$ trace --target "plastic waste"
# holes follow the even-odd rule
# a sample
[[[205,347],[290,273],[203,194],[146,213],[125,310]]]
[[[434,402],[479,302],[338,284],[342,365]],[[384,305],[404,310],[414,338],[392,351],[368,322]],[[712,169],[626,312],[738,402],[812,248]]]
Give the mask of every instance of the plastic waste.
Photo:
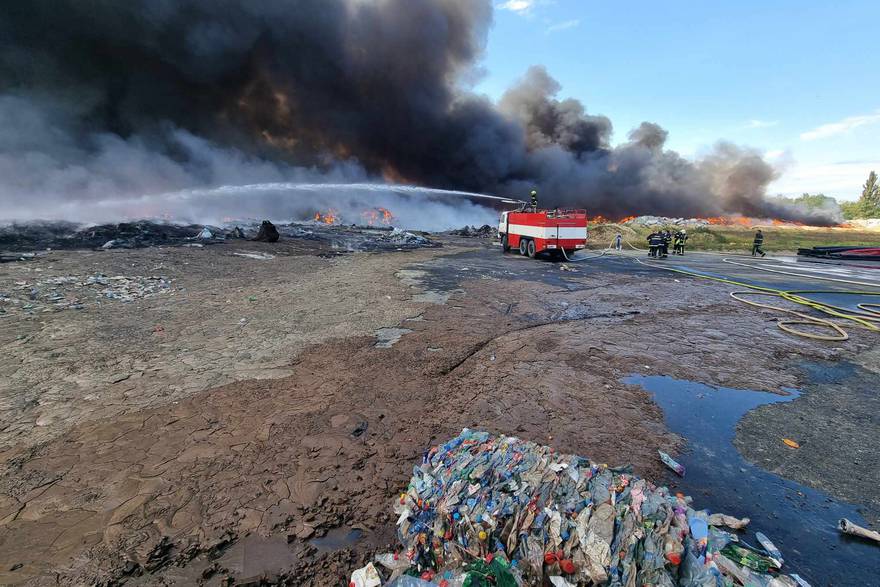
[[[439,585],[434,582],[424,580],[420,578],[404,575],[392,581],[385,586],[388,587],[436,587]]]
[[[731,543],[724,547],[721,552],[731,560],[741,565],[750,569],[765,573],[771,570],[777,570],[781,567],[774,558],[749,547],[743,544],[735,544]]]
[[[205,240],[213,239],[214,238],[214,234],[206,227],[204,227],[197,236],[198,239]]]
[[[750,523],[750,518],[744,518],[740,519],[728,515],[715,513],[717,514],[711,514],[708,518],[708,523],[713,526],[725,526],[734,529],[742,529]]]
[[[841,532],[880,542],[880,533],[868,529],[855,524],[847,519],[845,518],[838,521],[838,528]]]
[[[783,564],[783,558],[781,553],[772,542],[762,532],[757,532],[755,536],[758,541],[771,557],[777,561],[779,567],[781,568]]]
[[[365,566],[354,571],[351,576],[349,587],[378,587],[382,583],[381,578],[372,563],[370,563]]]
[[[427,450],[413,470],[409,485],[393,502],[398,537],[403,548],[399,554],[380,554],[375,560],[394,582],[412,576],[442,587],[514,586],[551,583],[557,586],[595,584],[715,587],[719,585],[796,586],[795,580],[779,573],[782,561],[762,550],[748,546],[721,526],[737,529],[749,524],[749,520],[694,509],[692,498],[655,485],[634,475],[630,468],[615,468],[578,456],[559,453],[549,447],[515,438],[464,429],[459,436]]]
[[[797,449],[800,448],[800,444],[795,441],[787,438],[783,438],[782,440],[784,444],[785,444],[791,448]]]
[[[684,477],[685,471],[685,467],[673,459],[670,455],[662,451],[658,451],[659,455],[662,462],[679,475]]]

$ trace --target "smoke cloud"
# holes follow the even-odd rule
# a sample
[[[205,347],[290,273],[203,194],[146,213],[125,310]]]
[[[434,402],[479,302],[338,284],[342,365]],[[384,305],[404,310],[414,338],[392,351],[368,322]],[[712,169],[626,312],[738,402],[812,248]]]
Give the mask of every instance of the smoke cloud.
[[[668,132],[648,121],[628,134],[628,141],[613,148],[611,120],[588,113],[580,101],[556,98],[562,88],[542,67],[533,67],[497,104],[468,90],[463,81],[472,77],[482,55],[492,17],[492,0],[135,0],[97,3],[72,0],[30,0],[0,7],[0,195],[0,217],[46,217],[76,211],[77,217],[121,208],[121,202],[149,202],[143,195],[226,185],[274,182],[336,182],[390,181],[518,197],[537,187],[544,205],[579,206],[604,215],[657,214],[680,216],[711,216],[730,213],[823,222],[765,198],[766,187],[777,173],[757,152],[721,142],[698,161],[689,161],[664,147]],[[294,194],[312,199],[277,214],[316,206],[329,196]],[[236,202],[246,216],[253,196],[243,191]],[[408,197],[396,203],[418,207],[418,198]]]

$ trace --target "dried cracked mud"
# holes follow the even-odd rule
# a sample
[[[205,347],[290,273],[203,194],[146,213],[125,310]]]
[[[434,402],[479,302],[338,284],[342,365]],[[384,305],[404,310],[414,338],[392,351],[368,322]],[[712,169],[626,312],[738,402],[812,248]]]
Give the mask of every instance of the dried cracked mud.
[[[110,301],[75,310],[3,317],[0,402],[0,584],[215,584],[264,580],[311,585],[343,584],[352,566],[395,541],[390,504],[426,448],[469,426],[515,435],[613,464],[632,463],[639,474],[656,479],[665,474],[656,458],[657,448],[674,453],[683,443],[664,426],[662,413],[641,388],[620,383],[632,373],[660,374],[712,384],[773,391],[798,384],[798,370],[784,366],[799,359],[830,360],[843,352],[826,344],[791,339],[778,331],[771,315],[729,302],[727,288],[708,282],[677,283],[665,274],[642,269],[623,271],[597,265],[563,273],[556,264],[531,261],[458,239],[437,250],[321,257],[322,251],[292,242],[248,247],[275,255],[271,260],[237,256],[227,247],[60,253],[1,269],[0,288],[43,275],[150,274],[156,266],[173,281],[173,293],[123,303]],[[314,541],[330,532],[332,548],[319,548]],[[761,353],[750,352],[755,338],[762,341]]]

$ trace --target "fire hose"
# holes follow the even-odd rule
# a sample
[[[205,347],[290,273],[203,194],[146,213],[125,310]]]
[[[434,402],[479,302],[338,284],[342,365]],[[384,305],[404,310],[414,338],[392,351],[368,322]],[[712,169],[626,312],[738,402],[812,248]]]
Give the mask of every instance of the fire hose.
[[[730,279],[705,275],[697,272],[645,263],[639,259],[633,259],[638,263],[647,266],[746,288],[748,291],[734,291],[729,294],[733,299],[752,306],[794,315],[797,319],[779,320],[776,325],[785,332],[810,339],[830,341],[843,341],[849,339],[849,335],[841,325],[829,319],[813,316],[791,309],[745,299],[743,296],[766,296],[779,298],[855,324],[868,330],[876,332],[880,331],[880,303],[858,303],[856,311],[807,298],[802,294],[816,294],[829,293],[843,295],[880,296],[880,292],[856,290],[837,291],[815,290],[786,290],[754,285]],[[803,278],[838,282],[880,288],[880,284],[783,271],[735,261],[725,257],[722,262],[754,269]],[[834,334],[828,335],[818,334],[793,328],[797,325],[810,326],[831,330]],[[563,249],[563,255],[567,261],[572,262],[594,259],[606,255],[613,247],[613,242],[598,255],[576,259],[570,259]],[[627,245],[634,250],[643,251],[630,243],[626,241]]]
[[[872,303],[861,303],[857,305],[859,312],[807,298],[800,294],[816,294],[827,293],[842,295],[880,296],[880,292],[871,292],[856,290],[838,291],[816,290],[784,290],[754,285],[730,279],[712,276],[677,268],[659,266],[646,263],[639,259],[633,259],[638,263],[647,266],[745,288],[750,291],[730,291],[730,297],[749,305],[790,314],[799,319],[793,320],[779,320],[776,325],[783,331],[806,338],[829,341],[843,341],[848,339],[849,335],[840,324],[829,319],[813,316],[791,309],[745,299],[741,296],[760,295],[775,297],[816,310],[825,314],[848,321],[874,332],[880,331],[880,311],[870,309],[880,305]],[[834,335],[824,335],[791,328],[796,325],[804,325],[827,329],[833,331]],[[800,277],[812,277],[799,274],[791,274]],[[880,287],[874,284],[863,284],[873,287]],[[732,262],[749,267],[750,265]]]

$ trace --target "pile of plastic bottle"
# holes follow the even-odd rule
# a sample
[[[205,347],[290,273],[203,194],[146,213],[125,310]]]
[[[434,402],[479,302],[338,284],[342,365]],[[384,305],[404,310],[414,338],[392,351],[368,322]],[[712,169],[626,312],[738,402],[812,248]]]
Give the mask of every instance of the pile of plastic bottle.
[[[458,437],[428,451],[414,471],[408,489],[394,503],[402,552],[377,556],[376,560],[396,577],[412,578],[422,585],[542,585],[545,579],[554,585],[602,585],[713,586],[742,585],[807,586],[798,575],[781,575],[782,557],[776,548],[761,534],[763,548],[747,544],[719,526],[742,526],[749,521],[693,509],[691,497],[672,493],[632,474],[629,468],[611,468],[578,456],[559,454],[551,448],[513,438],[464,429]]]

